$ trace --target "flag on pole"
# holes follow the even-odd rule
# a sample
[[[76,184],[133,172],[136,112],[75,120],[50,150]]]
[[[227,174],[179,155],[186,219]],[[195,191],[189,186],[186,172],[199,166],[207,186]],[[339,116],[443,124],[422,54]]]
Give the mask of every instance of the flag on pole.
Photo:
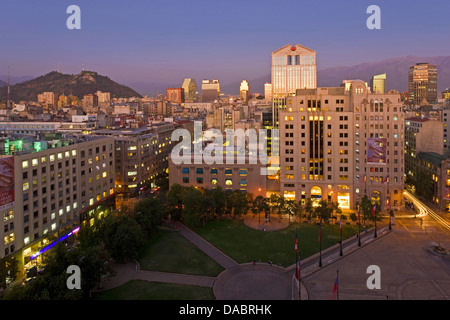
[[[332,292],[333,295],[335,295],[337,301],[338,299],[338,276],[337,274],[334,285]]]
[[[374,203],[372,209],[372,214],[374,217],[376,210],[376,203]]]
[[[299,280],[300,278],[300,257],[299,257],[297,262],[296,271],[296,279]]]
[[[294,246],[296,254],[298,251],[298,243],[297,232],[296,230],[295,238],[295,242]]]
[[[340,217],[340,232],[342,232],[342,214]]]
[[[384,183],[390,182],[389,181],[389,176],[388,174],[383,182]]]
[[[360,215],[361,205],[359,205],[358,208],[358,223],[360,223]]]

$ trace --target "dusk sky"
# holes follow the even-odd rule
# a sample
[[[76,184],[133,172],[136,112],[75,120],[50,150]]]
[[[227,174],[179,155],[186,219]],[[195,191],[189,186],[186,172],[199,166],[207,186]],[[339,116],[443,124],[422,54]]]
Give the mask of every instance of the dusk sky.
[[[333,66],[349,66],[361,63],[408,55],[427,56],[450,56],[449,34],[450,30],[450,0],[405,1],[357,0],[350,1],[254,0],[126,1],[110,0],[106,1],[78,0],[64,1],[46,0],[32,1],[2,0],[0,6],[0,74],[4,79],[9,65],[14,76],[38,76],[56,69],[59,63],[63,73],[79,73],[83,64],[85,69],[96,71],[120,83],[130,85],[137,82],[156,83],[181,83],[184,77],[194,77],[198,83],[203,79],[216,78],[225,83],[247,79],[254,79],[270,74],[270,53],[287,44],[298,43],[317,51],[318,70]],[[70,30],[66,28],[67,7],[73,4],[81,7],[81,30]],[[374,4],[381,8],[381,30],[370,30],[366,27],[367,7]]]

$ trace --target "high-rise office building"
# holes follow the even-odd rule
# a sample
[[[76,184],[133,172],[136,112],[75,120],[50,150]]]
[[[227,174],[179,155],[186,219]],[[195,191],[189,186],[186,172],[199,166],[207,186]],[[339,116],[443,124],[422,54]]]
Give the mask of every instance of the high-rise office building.
[[[184,103],[185,99],[185,92],[183,88],[167,88],[166,91],[166,100],[172,103],[176,104],[181,105],[181,103]]]
[[[386,75],[385,73],[383,74],[375,75],[371,78],[370,85],[370,86],[372,93],[377,93],[384,94],[386,91]]]
[[[427,63],[419,63],[413,66],[410,66],[408,78],[409,100],[410,104],[418,105],[428,103],[432,104],[437,102],[437,70],[436,65],[432,65]]]
[[[274,127],[278,129],[279,123],[279,109],[286,109],[286,97],[294,95],[297,89],[313,89],[317,87],[316,52],[298,44],[296,45],[287,45],[271,53],[272,62],[271,65],[271,79],[273,98]]]
[[[295,96],[287,97],[287,108],[280,111],[280,179],[280,195],[305,203],[308,198],[317,201],[321,199],[338,202],[342,209],[356,209],[364,194],[373,201],[379,201],[383,208],[400,208],[402,204],[404,155],[403,120],[402,104],[399,92],[391,91],[386,94],[370,93],[366,82],[360,80],[346,81],[346,86],[334,88],[298,89]]]
[[[220,95],[220,85],[219,80],[213,79],[215,80],[202,80],[202,102],[214,102],[214,101],[219,99]]]
[[[249,84],[247,80],[242,80],[240,86],[240,98],[243,102],[244,104],[248,102],[249,96]]]
[[[197,100],[198,90],[195,79],[189,78],[185,78],[187,79],[184,79],[181,87],[184,89],[185,101],[186,102],[196,102]]]
[[[265,83],[264,86],[264,90],[265,100],[267,101],[271,101],[272,99],[272,84],[270,83]]]

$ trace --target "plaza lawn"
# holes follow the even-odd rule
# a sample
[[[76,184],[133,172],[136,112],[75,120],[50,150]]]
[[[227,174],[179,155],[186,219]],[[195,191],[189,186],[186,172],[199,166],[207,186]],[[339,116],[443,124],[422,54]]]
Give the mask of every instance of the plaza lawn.
[[[141,252],[139,259],[140,269],[145,270],[189,274],[195,275],[210,276],[214,277],[220,274],[224,269],[208,256],[182,236],[176,231],[162,229],[150,239]]]
[[[254,261],[270,262],[286,267],[295,264],[295,258],[294,243],[296,228],[297,230],[300,257],[304,259],[319,252],[319,227],[317,224],[299,223],[293,223],[286,229],[275,231],[260,231],[247,227],[242,221],[230,220],[214,220],[208,222],[205,227],[190,227],[196,232],[239,263],[244,263]],[[340,239],[339,225],[323,224],[321,234],[323,250],[338,243]],[[353,225],[343,225],[343,240],[353,235],[358,232],[358,227]]]
[[[119,287],[103,292],[93,294],[93,299],[96,300],[215,300],[212,288],[196,286],[183,285],[163,283],[151,282],[135,280],[132,280]]]

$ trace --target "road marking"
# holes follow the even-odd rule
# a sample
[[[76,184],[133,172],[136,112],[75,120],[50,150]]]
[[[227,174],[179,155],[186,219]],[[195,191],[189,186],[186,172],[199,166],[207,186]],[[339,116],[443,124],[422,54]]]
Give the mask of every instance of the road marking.
[[[410,231],[401,221],[398,221],[409,233]]]

